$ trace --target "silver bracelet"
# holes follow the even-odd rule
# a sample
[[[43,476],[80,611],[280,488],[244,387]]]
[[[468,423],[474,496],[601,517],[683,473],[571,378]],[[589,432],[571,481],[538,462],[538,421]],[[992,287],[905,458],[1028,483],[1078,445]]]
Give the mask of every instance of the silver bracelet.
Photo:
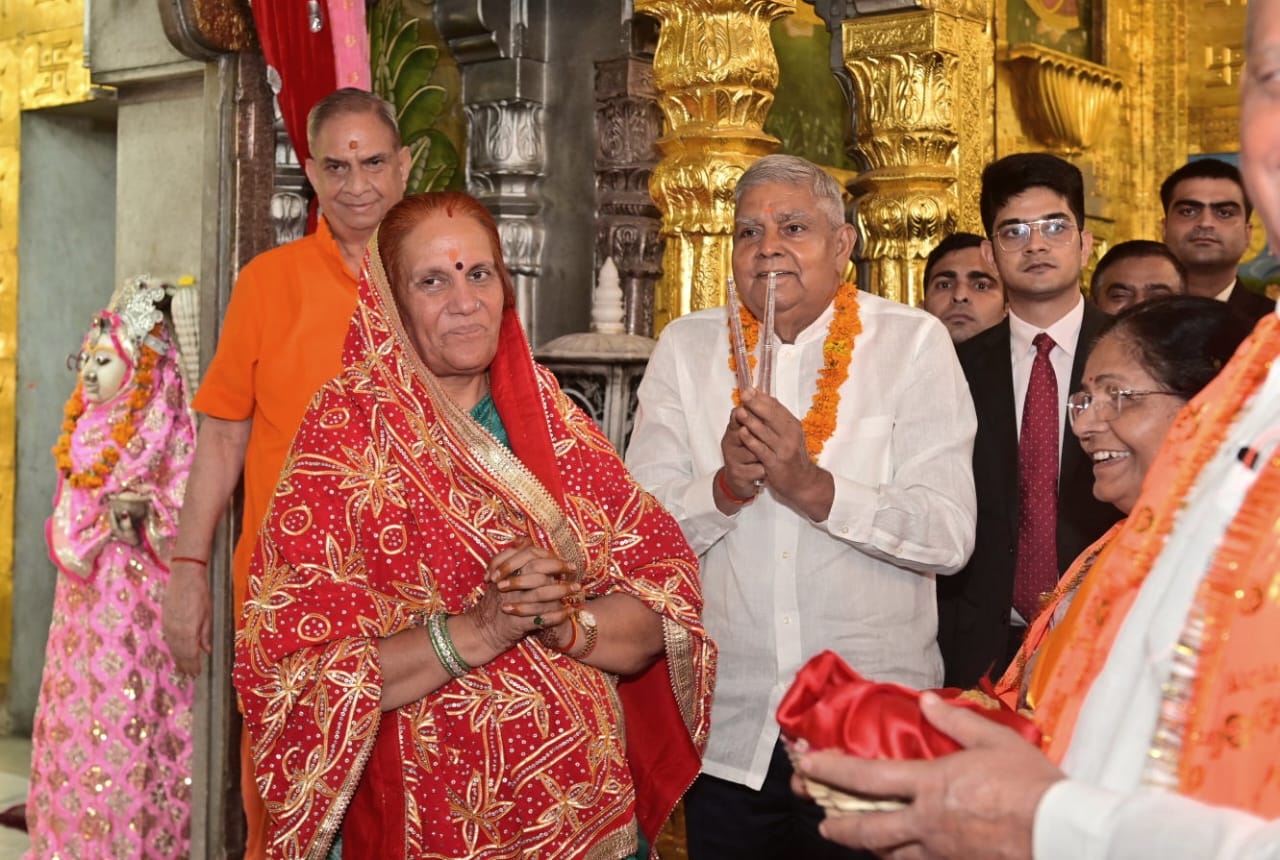
[[[449,617],[448,613],[441,612],[431,615],[427,622],[427,628],[434,653],[439,661],[453,679],[459,678],[467,674],[472,668],[459,654],[452,640],[446,623]]]

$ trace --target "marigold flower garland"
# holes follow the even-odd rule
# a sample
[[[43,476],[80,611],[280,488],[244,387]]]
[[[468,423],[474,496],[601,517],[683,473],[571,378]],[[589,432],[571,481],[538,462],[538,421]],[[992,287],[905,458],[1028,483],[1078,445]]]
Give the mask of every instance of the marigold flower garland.
[[[82,489],[99,489],[120,459],[120,449],[126,448],[136,434],[136,413],[149,402],[154,381],[154,370],[159,359],[159,353],[144,344],[133,381],[134,386],[127,403],[128,408],[112,426],[111,438],[115,445],[107,444],[101,452],[99,460],[80,472],[73,472],[74,465],[71,456],[71,437],[84,410],[83,383],[79,382],[64,407],[64,420],[61,434],[52,451],[59,470],[72,487]]]
[[[809,411],[801,422],[809,455],[816,460],[835,429],[837,412],[840,400],[840,389],[846,380],[856,340],[862,330],[855,285],[845,282],[837,291],[834,301],[835,311],[823,345],[823,365],[819,373],[818,384]],[[744,305],[740,305],[740,317],[751,370],[753,377],[756,363],[755,349],[759,339],[759,323]],[[736,375],[738,365],[731,349],[728,359],[729,369]],[[740,392],[735,388],[733,398],[735,405],[740,404]]]

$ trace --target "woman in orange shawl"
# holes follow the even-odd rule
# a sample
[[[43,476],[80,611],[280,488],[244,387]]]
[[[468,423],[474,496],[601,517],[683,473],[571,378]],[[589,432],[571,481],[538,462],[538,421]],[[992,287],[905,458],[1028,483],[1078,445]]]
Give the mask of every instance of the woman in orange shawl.
[[[345,372],[318,391],[294,441],[257,546],[234,669],[270,821],[269,857],[323,857],[340,832],[344,856],[390,858],[622,858],[636,853],[641,831],[650,843],[697,772],[708,725],[715,652],[699,621],[701,602],[696,560],[671,517],[632,480],[602,434],[532,359],[519,322],[495,224],[479,202],[461,193],[407,197],[387,214],[370,248],[344,356]]]
[[[1082,377],[1083,390],[1072,394],[1067,405],[1071,427],[1094,464],[1094,496],[1113,504],[1128,517],[1139,497],[1146,475],[1180,409],[1215,377],[1250,331],[1223,302],[1201,297],[1177,296],[1138,304],[1120,313],[1101,333],[1091,352]],[[997,696],[1012,708],[1035,707],[1036,695],[1028,690],[1038,653],[1054,625],[1064,617],[1076,592],[1102,552],[1124,525],[1121,519],[1075,560],[1029,628],[1019,651],[996,687]]]

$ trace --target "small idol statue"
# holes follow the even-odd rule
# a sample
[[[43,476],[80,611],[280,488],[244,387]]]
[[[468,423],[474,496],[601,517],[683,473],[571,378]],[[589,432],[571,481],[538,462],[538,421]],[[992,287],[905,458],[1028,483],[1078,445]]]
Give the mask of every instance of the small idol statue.
[[[186,858],[189,852],[193,683],[178,673],[162,638],[161,604],[168,575],[167,561],[194,451],[195,432],[177,352],[165,318],[166,288],[139,280],[125,285],[108,308],[95,317],[78,356],[79,381],[66,405],[62,433],[53,449],[59,479],[46,535],[52,559],[59,571],[34,731],[30,789],[26,811],[33,858]]]

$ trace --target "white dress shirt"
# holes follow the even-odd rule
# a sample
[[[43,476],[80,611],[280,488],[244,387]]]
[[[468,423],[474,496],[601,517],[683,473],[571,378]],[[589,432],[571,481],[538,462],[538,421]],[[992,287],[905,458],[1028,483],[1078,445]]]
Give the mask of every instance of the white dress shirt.
[[[1070,778],[1054,785],[1043,798],[1036,812],[1033,855],[1039,860],[1074,860],[1078,858],[1160,858],[1164,860],[1202,860],[1206,858],[1280,858],[1280,822],[1270,822],[1240,811],[1209,806],[1178,794],[1144,785],[1143,776],[1161,703],[1161,686],[1169,676],[1174,650],[1200,584],[1211,563],[1225,529],[1257,475],[1237,459],[1239,448],[1254,444],[1265,429],[1280,426],[1280,362],[1272,367],[1263,388],[1243,410],[1221,448],[1201,471],[1165,545],[1142,586],[1100,673],[1087,694],[1062,766]]]
[[[778,733],[775,708],[799,668],[822,649],[833,649],[866,677],[924,688],[940,685],[943,669],[937,644],[934,575],[958,571],[972,552],[976,512],[971,456],[976,420],[968,388],[945,328],[927,313],[862,292],[858,296],[862,327],[841,393],[836,428],[817,461],[834,476],[835,496],[827,521],[814,522],[775,500],[768,489],[731,517],[720,512],[713,501],[713,477],[723,464],[720,444],[730,416],[735,378],[728,368],[729,339],[724,308],[691,313],[672,322],[663,332],[638,391],[639,406],[626,460],[636,479],[670,509],[701,560],[705,623],[720,649],[711,731],[703,771],[757,789],[762,785]],[[816,388],[824,341],[834,312],[830,307],[791,344],[778,345],[774,396],[796,416],[806,415]]]
[[[1056,344],[1048,355],[1056,376],[1059,407],[1059,453],[1067,431],[1065,427],[1066,405],[1070,392],[1071,373],[1084,316],[1084,302],[1082,294],[1073,309],[1047,328],[1039,328],[1021,319],[1010,309],[1009,313],[1010,331],[1010,343],[1017,427],[1020,436],[1025,401],[1032,367],[1037,351],[1033,343],[1035,336],[1041,332],[1047,333]]]

